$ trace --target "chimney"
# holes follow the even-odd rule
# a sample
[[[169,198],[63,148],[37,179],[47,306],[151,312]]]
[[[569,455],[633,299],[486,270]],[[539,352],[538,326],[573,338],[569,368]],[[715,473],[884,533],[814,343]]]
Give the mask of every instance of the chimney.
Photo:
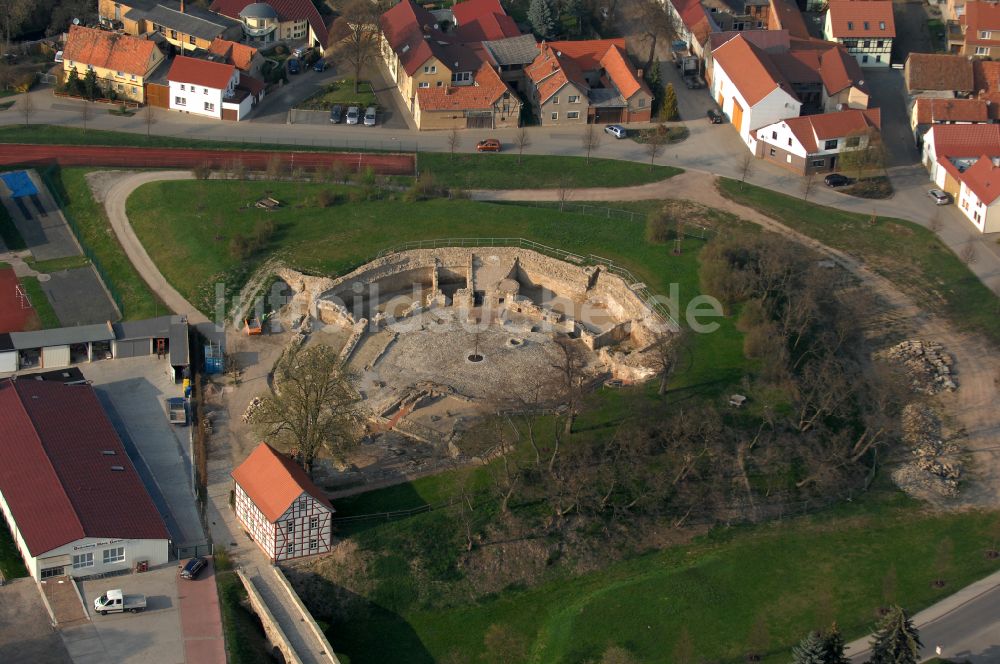
[[[636,70],[637,74],[637,78],[642,79],[643,77],[644,71],[641,67]]]
[[[180,0],[180,3],[179,10],[181,13],[185,13],[185,0]]]

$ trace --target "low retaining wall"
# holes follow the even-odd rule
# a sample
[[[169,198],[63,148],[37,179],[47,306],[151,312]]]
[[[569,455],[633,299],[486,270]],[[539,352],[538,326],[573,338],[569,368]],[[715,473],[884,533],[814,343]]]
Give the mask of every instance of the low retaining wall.
[[[313,632],[316,638],[324,648],[325,659],[332,664],[341,664],[327,638],[311,614],[305,606],[284,575],[280,568],[275,567],[274,570],[276,577],[296,606],[308,628]]]

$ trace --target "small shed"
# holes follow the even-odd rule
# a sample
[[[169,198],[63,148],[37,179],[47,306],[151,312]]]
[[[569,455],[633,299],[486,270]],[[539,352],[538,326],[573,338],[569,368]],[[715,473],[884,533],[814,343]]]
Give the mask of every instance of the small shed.
[[[36,367],[49,369],[65,367],[75,362],[92,360],[94,345],[110,343],[115,336],[110,323],[24,332],[11,332],[10,336],[14,347],[18,353],[18,368]]]
[[[113,324],[115,339],[113,345],[113,354],[115,358],[127,358],[154,355],[169,357],[169,362],[177,374],[176,378],[190,365],[190,357],[187,319],[182,316],[164,316],[156,318],[136,321],[128,321]]]

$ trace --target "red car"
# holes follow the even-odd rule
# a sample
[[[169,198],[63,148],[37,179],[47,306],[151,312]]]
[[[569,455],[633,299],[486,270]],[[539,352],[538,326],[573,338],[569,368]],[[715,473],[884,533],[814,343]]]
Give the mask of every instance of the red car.
[[[476,148],[477,152],[497,152],[501,151],[501,142],[497,139],[486,139],[478,142]]]

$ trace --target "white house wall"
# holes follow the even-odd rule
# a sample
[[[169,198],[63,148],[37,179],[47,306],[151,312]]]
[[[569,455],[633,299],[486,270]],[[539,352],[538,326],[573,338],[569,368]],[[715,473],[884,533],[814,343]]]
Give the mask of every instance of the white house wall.
[[[16,372],[18,368],[18,351],[0,352],[0,373],[5,373]]]
[[[742,140],[752,152],[756,152],[756,128],[776,123],[785,118],[799,116],[801,105],[791,94],[780,89],[775,89],[752,107],[745,100],[726,71],[714,59],[714,73],[712,87],[713,98],[717,101],[721,92],[723,100],[721,105],[724,113],[732,120],[735,100],[743,110],[740,126],[736,128]]]
[[[802,158],[806,158],[808,154],[806,150],[785,122],[781,122],[762,127],[757,132],[758,139],[766,143],[778,147],[783,150]],[[776,138],[771,135],[776,133]]]
[[[222,118],[223,101],[227,92],[231,93],[239,79],[239,71],[235,69],[226,90],[213,88],[177,81],[169,81],[170,96],[169,101],[169,109],[218,119]],[[211,104],[211,110],[206,110],[206,104]],[[183,100],[183,105],[177,102]]]
[[[165,564],[169,561],[169,540],[98,538],[83,538],[38,556],[35,562],[37,569],[32,573],[36,579],[40,578],[41,571],[48,568],[63,566],[65,574],[75,577],[79,577],[132,569],[137,562],[146,561],[152,567]],[[119,547],[124,548],[124,560],[103,564],[103,551]],[[93,553],[93,566],[73,568],[73,555]]]
[[[958,199],[958,205],[960,210],[979,231],[985,233],[991,233],[1000,231],[1000,198],[991,205],[985,205],[963,181],[960,186],[960,193]]]

